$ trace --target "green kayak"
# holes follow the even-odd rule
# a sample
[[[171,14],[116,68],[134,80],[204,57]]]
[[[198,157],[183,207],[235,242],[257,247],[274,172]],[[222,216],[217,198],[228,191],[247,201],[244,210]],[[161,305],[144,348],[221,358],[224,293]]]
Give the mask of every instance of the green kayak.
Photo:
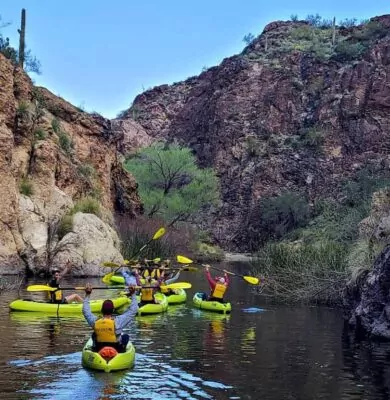
[[[166,295],[168,302],[169,305],[173,304],[173,305],[177,304],[181,304],[186,302],[187,296],[186,291],[183,289],[176,289],[170,294],[166,294]]]
[[[138,311],[138,315],[156,314],[164,312],[168,309],[168,301],[167,297],[163,294],[159,292],[158,292],[154,294],[155,303],[148,303],[141,306]]]
[[[77,313],[81,314],[83,303],[59,304],[18,299],[10,303],[9,307],[13,311],[19,311],[38,312],[61,315],[73,314]],[[91,311],[97,313],[101,311],[102,304],[104,300],[100,298],[100,300],[90,300]],[[115,308],[119,308],[124,305],[128,304],[128,298],[124,296],[112,299]]]
[[[231,304],[230,302],[226,303],[222,303],[217,301],[213,301],[203,300],[203,296],[204,294],[200,292],[194,294],[193,300],[194,306],[202,310],[205,310],[219,313],[223,314],[230,313],[231,311]]]
[[[116,284],[122,284],[122,286],[125,282],[125,280],[123,276],[121,275],[114,275],[110,278],[110,282]]]
[[[117,353],[117,355],[112,358],[108,360],[104,358],[97,352],[92,351],[92,344],[93,346],[92,338],[90,338],[85,345],[82,351],[82,365],[87,368],[97,370],[108,372],[122,370],[130,368],[134,366],[135,358],[135,349],[132,343],[130,341],[126,348],[126,352],[122,353]]]

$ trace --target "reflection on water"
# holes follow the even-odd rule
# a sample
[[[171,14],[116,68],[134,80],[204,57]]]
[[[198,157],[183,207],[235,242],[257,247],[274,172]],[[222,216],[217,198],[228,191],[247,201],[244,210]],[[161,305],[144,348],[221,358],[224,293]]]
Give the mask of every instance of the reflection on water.
[[[7,305],[17,294],[7,292],[0,296],[3,306],[0,310],[0,395],[6,399],[151,399],[260,399],[264,400],[299,399],[389,399],[390,375],[390,344],[359,341],[344,330],[341,315],[337,310],[311,307],[280,307],[264,304],[242,280],[233,281],[228,293],[233,309],[232,315],[220,315],[191,308],[191,299],[194,291],[207,290],[207,284],[200,274],[183,274],[183,281],[192,281],[194,290],[189,293],[187,304],[171,307],[165,314],[138,317],[128,331],[137,351],[135,369],[111,374],[89,371],[81,367],[81,349],[91,332],[81,315],[65,317],[46,316],[38,313],[8,313]],[[255,308],[257,312],[246,312]]]

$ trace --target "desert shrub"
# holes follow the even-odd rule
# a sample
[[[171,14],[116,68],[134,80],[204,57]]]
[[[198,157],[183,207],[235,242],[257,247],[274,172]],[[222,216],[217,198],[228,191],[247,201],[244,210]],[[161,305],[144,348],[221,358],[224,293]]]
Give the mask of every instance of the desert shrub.
[[[55,133],[59,134],[61,130],[61,125],[57,118],[53,118],[53,119],[51,123],[52,128]]]
[[[274,240],[279,239],[294,229],[304,226],[307,222],[309,218],[310,212],[308,204],[304,197],[297,193],[290,192],[286,192],[276,197],[270,197],[261,199],[255,208],[249,213],[248,220],[248,241],[251,248],[258,248],[262,244],[270,240]]]
[[[20,193],[26,196],[32,196],[34,192],[33,185],[31,181],[27,178],[26,177],[22,179],[20,183],[19,188]]]
[[[58,226],[57,234],[58,236],[59,241],[60,240],[67,234],[73,231],[73,215],[69,214],[65,214],[62,218]]]
[[[101,213],[101,208],[100,204],[96,199],[89,196],[85,196],[87,197],[82,198],[76,202],[71,212],[71,214],[76,214],[74,213],[80,212],[94,214],[99,217],[100,217]]]
[[[339,61],[351,61],[359,58],[366,51],[367,47],[363,44],[359,42],[355,43],[345,40],[338,43],[335,48],[333,58]]]
[[[72,153],[74,146],[73,142],[69,135],[65,132],[63,132],[61,131],[58,135],[59,140],[59,144],[61,148],[65,153],[69,155]]]
[[[307,147],[317,152],[320,152],[323,144],[324,142],[324,133],[322,129],[318,127],[310,127],[312,128],[307,128],[303,129],[300,133],[300,138],[301,142],[304,147]]]
[[[245,139],[245,146],[249,156],[254,157],[256,157],[260,155],[261,153],[261,149],[260,144],[258,140],[255,136],[247,136]]]
[[[30,109],[29,103],[25,101],[21,101],[18,105],[16,112],[17,116],[21,118],[28,116],[29,112],[29,107]]]
[[[46,139],[47,136],[45,131],[41,128],[39,128],[34,131],[34,136],[36,140],[42,140]]]
[[[139,254],[137,253],[140,248],[150,241],[156,231],[161,227],[166,226],[160,220],[141,217],[134,219],[122,216],[118,216],[116,220],[117,222],[117,230],[121,240],[122,246],[122,254],[125,259],[129,259],[133,257],[138,258],[145,258],[152,259],[156,257],[175,259],[176,254],[180,254],[192,257],[192,252],[188,249],[192,249],[193,232],[184,225],[175,228],[167,227],[165,235],[158,239],[153,241]]]
[[[87,178],[90,178],[95,176],[96,175],[96,171],[93,165],[86,163],[78,166],[77,169],[78,173]]]

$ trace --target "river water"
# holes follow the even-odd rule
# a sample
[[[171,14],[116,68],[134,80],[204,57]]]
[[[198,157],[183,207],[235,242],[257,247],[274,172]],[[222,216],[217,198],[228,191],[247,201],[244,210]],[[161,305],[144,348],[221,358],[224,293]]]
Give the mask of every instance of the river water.
[[[386,343],[370,343],[358,341],[344,330],[341,311],[329,308],[276,306],[268,304],[241,279],[233,278],[227,296],[232,302],[233,312],[229,317],[203,312],[192,307],[191,298],[194,292],[208,289],[202,273],[182,273],[181,281],[190,281],[194,288],[189,290],[187,304],[170,307],[167,313],[158,316],[138,317],[128,331],[137,351],[135,367],[131,370],[113,373],[102,373],[86,370],[81,365],[81,350],[91,331],[81,316],[58,318],[39,314],[8,312],[8,303],[19,296],[17,292],[3,292],[0,297],[0,399],[7,399],[258,399],[265,400],[294,399],[388,399],[390,383],[390,345]],[[113,291],[93,291],[93,297],[109,297]],[[66,283],[83,285],[85,280],[73,280]],[[21,296],[28,298],[32,294],[22,290]],[[95,278],[92,283],[102,285]]]

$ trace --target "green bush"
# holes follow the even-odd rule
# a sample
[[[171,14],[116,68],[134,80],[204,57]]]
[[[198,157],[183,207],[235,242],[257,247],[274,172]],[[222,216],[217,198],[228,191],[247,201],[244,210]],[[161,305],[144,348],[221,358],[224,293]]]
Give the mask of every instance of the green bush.
[[[33,186],[32,182],[27,178],[23,178],[20,183],[19,188],[20,193],[26,196],[30,196],[34,194]]]
[[[64,132],[60,132],[58,135],[59,139],[59,144],[61,148],[65,153],[69,155],[72,153],[74,146],[74,145],[71,139],[68,134]]]
[[[250,246],[255,249],[267,241],[279,239],[294,229],[304,226],[308,221],[310,214],[309,206],[305,198],[299,194],[291,192],[286,192],[277,197],[264,198],[260,200],[257,206],[253,209],[249,215],[248,231],[247,233],[248,237],[247,240]]]
[[[59,241],[60,240],[67,234],[73,231],[73,215],[69,214],[66,215],[64,215],[59,224],[57,232],[58,236]]]
[[[369,165],[356,172],[354,176],[344,181],[342,189],[343,199],[343,204],[344,204],[350,207],[358,207],[367,201],[370,201],[373,193],[379,189],[390,186],[390,174],[385,171],[377,171],[374,166]]]
[[[300,132],[301,136],[301,142],[304,147],[307,147],[317,152],[321,152],[322,146],[324,142],[324,133],[321,129],[321,128],[316,127],[312,127],[304,129]]]
[[[38,140],[42,140],[46,139],[47,136],[45,131],[41,128],[39,128],[35,130],[34,135],[35,139]]]
[[[217,246],[199,242],[196,244],[195,253],[195,258],[196,258],[198,262],[218,262],[223,260],[225,256],[224,252],[221,248]]]
[[[96,173],[96,171],[93,165],[86,163],[84,164],[82,164],[77,167],[78,173],[88,178],[95,177]]]
[[[261,156],[261,147],[259,142],[255,136],[247,136],[245,139],[245,146],[249,156],[254,157],[258,157],[260,154]]]
[[[375,21],[369,21],[369,22],[365,24],[361,30],[359,30],[355,31],[353,35],[356,39],[366,41],[370,41],[378,39],[385,37],[388,33],[388,28],[379,22]]]
[[[350,61],[358,59],[366,51],[367,47],[360,42],[354,43],[345,40],[340,42],[339,42],[335,48],[333,58],[339,61]]]
[[[26,117],[29,113],[29,103],[25,101],[21,101],[18,105],[17,110],[16,112],[18,117],[22,118]]]
[[[54,132],[58,134],[60,133],[61,129],[61,125],[57,118],[53,118],[51,125]]]
[[[87,196],[77,201],[73,208],[71,212],[71,214],[76,214],[74,213],[80,212],[94,214],[99,217],[100,217],[101,213],[101,208],[100,204],[96,199],[89,196]]]

